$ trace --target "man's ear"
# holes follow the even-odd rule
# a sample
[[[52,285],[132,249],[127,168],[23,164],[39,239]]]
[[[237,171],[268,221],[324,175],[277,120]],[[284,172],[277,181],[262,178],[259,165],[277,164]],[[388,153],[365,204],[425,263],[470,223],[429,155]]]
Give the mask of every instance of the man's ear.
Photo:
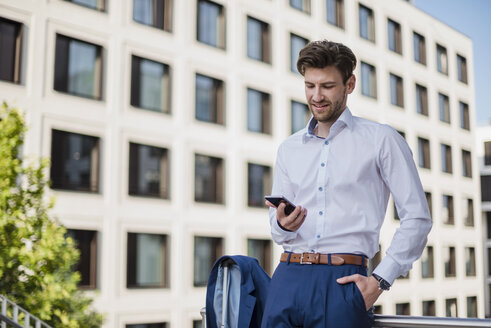
[[[347,94],[351,94],[353,91],[355,87],[356,83],[356,78],[354,74],[352,74],[348,79],[346,82],[346,90]]]

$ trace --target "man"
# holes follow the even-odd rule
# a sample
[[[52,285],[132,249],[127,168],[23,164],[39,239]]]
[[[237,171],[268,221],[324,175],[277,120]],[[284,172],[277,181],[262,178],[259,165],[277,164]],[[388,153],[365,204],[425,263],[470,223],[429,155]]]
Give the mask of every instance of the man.
[[[432,225],[424,192],[409,148],[404,139],[391,127],[353,116],[346,105],[348,96],[355,88],[356,79],[353,74],[356,64],[356,56],[345,45],[324,40],[311,42],[300,51],[297,68],[304,77],[307,103],[313,116],[305,128],[286,139],[279,147],[275,168],[272,194],[284,196],[297,206],[291,214],[286,215],[284,202],[276,208],[269,201],[272,239],[285,249],[271,282],[262,327],[370,327],[373,322],[372,306],[384,290],[388,290],[396,278],[407,273],[423,251]],[[371,276],[367,277],[366,263],[378,250],[380,232],[390,194],[392,194],[400,217],[400,224],[384,257]]]

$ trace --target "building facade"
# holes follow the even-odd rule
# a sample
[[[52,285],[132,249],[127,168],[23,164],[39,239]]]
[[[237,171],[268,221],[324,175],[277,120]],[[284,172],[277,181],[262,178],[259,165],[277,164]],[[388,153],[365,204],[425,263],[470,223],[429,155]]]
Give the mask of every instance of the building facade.
[[[270,275],[282,251],[270,241],[268,216],[262,197],[269,193],[277,146],[285,137],[305,126],[309,113],[304,101],[303,80],[295,65],[299,51],[309,40],[328,39],[343,42],[357,54],[357,86],[348,104],[353,114],[390,125],[400,131],[412,149],[430,207],[434,224],[425,253],[415,264],[408,277],[397,280],[393,289],[377,301],[378,313],[469,317],[484,316],[482,233],[478,169],[475,157],[474,126],[475,109],[472,42],[469,38],[415,8],[410,2],[389,0],[372,1],[362,0],[184,0],[2,0],[0,4],[0,99],[25,110],[29,128],[24,149],[25,154],[52,158],[50,176],[56,203],[53,213],[69,230],[70,235],[78,241],[82,256],[79,269],[82,274],[81,287],[96,298],[96,307],[107,315],[104,327],[198,327],[208,274],[215,259],[224,254],[243,254],[257,257]],[[381,257],[384,253],[399,222],[391,199],[381,234]]]

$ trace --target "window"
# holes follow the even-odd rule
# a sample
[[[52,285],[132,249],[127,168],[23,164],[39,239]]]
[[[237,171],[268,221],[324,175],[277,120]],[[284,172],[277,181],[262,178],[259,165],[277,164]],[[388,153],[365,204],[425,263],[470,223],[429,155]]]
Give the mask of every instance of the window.
[[[477,308],[477,297],[475,296],[471,296],[473,297],[467,297],[467,317],[470,318],[476,318],[478,317]]]
[[[203,324],[202,320],[193,320],[193,328],[203,328]]]
[[[307,124],[310,119],[311,115],[310,111],[307,105],[293,100],[291,102],[291,133],[294,133],[306,127]]]
[[[101,11],[104,11],[105,9],[105,0],[65,0],[76,4],[77,4],[93,9]]]
[[[471,155],[470,151],[464,150],[462,150],[462,173],[464,177],[472,177],[472,170],[471,159]]]
[[[460,126],[461,128],[466,130],[470,130],[469,108],[468,104],[467,104],[463,102],[459,101],[460,117]]]
[[[199,154],[195,154],[195,202],[202,202],[224,204],[225,200],[224,197],[224,186],[225,188],[224,177],[225,177],[223,159]]]
[[[404,107],[403,83],[403,79],[400,77],[394,74],[390,73],[390,98],[391,104],[396,106],[403,107]]]
[[[488,253],[488,276],[491,276],[491,248],[489,248],[487,249]],[[489,220],[488,221],[489,223]]]
[[[205,0],[198,0],[198,11],[197,34],[197,39],[198,41],[217,48],[225,49],[225,18],[224,7],[216,3]]]
[[[486,219],[487,225],[486,223],[487,229],[487,239],[491,239],[491,212],[486,212]]]
[[[68,229],[67,234],[73,239],[80,254],[79,260],[75,267],[75,271],[80,272],[81,279],[79,282],[79,287],[86,289],[96,289],[98,284],[98,231]]]
[[[52,130],[51,155],[51,163],[50,176],[53,189],[57,189],[79,191],[92,192],[97,193],[99,190],[99,158],[100,154],[99,143],[99,138],[85,135],[56,130]]]
[[[206,286],[208,279],[210,273],[214,263],[223,255],[223,242],[222,238],[194,236],[194,286],[199,287]]]
[[[428,301],[423,301],[422,304],[422,315],[425,316],[436,316],[435,300],[430,300]]]
[[[436,50],[437,58],[436,56],[437,64],[437,68],[438,72],[448,75],[448,66],[447,49],[441,45],[437,44],[436,46]]]
[[[344,29],[344,0],[326,0],[326,19],[328,23],[338,27]]]
[[[168,237],[165,235],[141,233],[127,233],[127,288],[162,288],[169,287],[168,280],[169,257],[168,242]]]
[[[426,247],[423,252],[421,258],[421,272],[422,278],[433,278],[434,276],[434,256],[433,247],[431,246],[426,246]]]
[[[441,168],[442,172],[448,173],[452,173],[452,157],[451,146],[445,144],[441,144]]]
[[[0,80],[7,81],[19,84],[22,82],[22,66],[23,58],[22,54],[23,32],[23,24],[1,17],[0,18]]]
[[[256,239],[247,239],[247,255],[254,258],[258,259],[259,263],[266,273],[272,275],[272,267],[271,263],[272,259],[272,246],[270,240]]]
[[[167,113],[170,113],[170,96],[171,92],[170,79],[170,70],[168,65],[136,56],[132,56],[131,79],[131,97],[130,101],[132,106],[152,111]]]
[[[248,206],[255,207],[264,207],[264,195],[271,193],[272,183],[271,168],[268,166],[260,165],[258,164],[248,163]]]
[[[443,194],[442,199],[442,221],[443,223],[453,225],[454,223],[454,211],[453,196]]]
[[[474,216],[473,203],[473,199],[467,199],[465,198],[462,200],[463,208],[464,225],[469,227],[474,226]]]
[[[101,46],[96,45],[57,34],[56,39],[55,65],[54,74],[54,90],[78,96],[100,100],[102,97],[102,69],[103,63]]]
[[[129,177],[128,194],[134,196],[146,196],[166,199],[170,199],[170,183],[169,154],[168,149],[134,143],[129,143]]]
[[[267,63],[271,63],[271,41],[270,28],[269,24],[248,16],[247,19],[247,56],[252,59],[253,59]]]
[[[375,42],[375,28],[374,15],[373,10],[360,4],[359,5],[359,33],[360,37],[369,41]]]
[[[374,305],[373,313],[376,314],[381,314],[379,315],[383,314],[383,306],[381,305]]]
[[[465,248],[466,264],[466,276],[476,276],[476,265],[475,248],[473,247],[467,247]]]
[[[414,60],[424,65],[426,65],[426,55],[425,42],[425,38],[421,35],[415,32],[413,32],[413,36],[414,56]]]
[[[485,141],[484,144],[484,165],[491,165],[491,141]]]
[[[376,99],[377,97],[376,71],[375,67],[371,65],[364,62],[361,62],[361,70],[362,94],[366,96],[371,97]]]
[[[439,111],[440,121],[447,123],[450,123],[450,115],[449,98],[448,96],[441,93],[438,94],[439,104]]]
[[[159,322],[161,323],[153,323],[135,324],[130,324],[126,325],[126,328],[166,328],[168,327],[167,323],[163,322]]]
[[[304,47],[306,46],[309,41],[306,39],[297,35],[290,33],[290,70],[295,73],[299,73],[297,69],[297,62],[300,50]]]
[[[448,247],[448,251],[444,254],[445,277],[455,277],[456,275],[456,266],[455,251],[455,247]]]
[[[418,138],[418,161],[419,167],[424,168],[430,169],[431,168],[430,155],[430,147],[429,140],[419,137]]]
[[[267,134],[271,134],[271,98],[269,94],[253,89],[249,88],[247,90],[247,129],[252,132],[255,132]]]
[[[482,175],[481,178],[481,187],[482,201],[491,201],[491,175]]]
[[[416,99],[417,113],[422,115],[427,116],[429,115],[428,110],[428,103],[427,88],[418,84],[416,84]]]
[[[396,315],[405,315],[409,316],[410,314],[410,303],[397,303],[396,306]]]
[[[425,194],[429,210],[430,214],[431,218],[432,216],[432,196],[431,192],[425,192]]]
[[[467,69],[466,58],[460,55],[457,55],[457,70],[458,80],[462,82],[467,84]]]
[[[150,26],[161,29],[166,31],[171,32],[172,28],[172,7],[171,9],[172,0],[133,0],[133,19],[137,22],[145,25]]]
[[[196,110],[195,114],[196,120],[223,125],[225,124],[225,91],[224,82],[220,80],[200,74],[196,74],[196,85],[195,106]]]
[[[446,317],[456,317],[458,316],[457,305],[457,299],[455,298],[451,298],[453,299],[446,299],[445,301]]]
[[[291,7],[303,12],[307,14],[310,14],[311,10],[311,1],[309,0],[290,0],[289,2]]]
[[[388,19],[388,49],[399,54],[402,54],[402,45],[401,26],[400,24],[390,19]]]

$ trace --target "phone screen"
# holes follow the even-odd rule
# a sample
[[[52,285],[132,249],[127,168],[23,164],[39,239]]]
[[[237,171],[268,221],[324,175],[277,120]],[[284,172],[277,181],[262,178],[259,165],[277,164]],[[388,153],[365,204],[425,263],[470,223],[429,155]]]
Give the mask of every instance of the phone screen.
[[[267,200],[277,207],[282,203],[282,202],[286,204],[285,210],[285,214],[287,215],[291,214],[294,210],[296,206],[291,202],[283,196],[265,196],[266,201]]]

